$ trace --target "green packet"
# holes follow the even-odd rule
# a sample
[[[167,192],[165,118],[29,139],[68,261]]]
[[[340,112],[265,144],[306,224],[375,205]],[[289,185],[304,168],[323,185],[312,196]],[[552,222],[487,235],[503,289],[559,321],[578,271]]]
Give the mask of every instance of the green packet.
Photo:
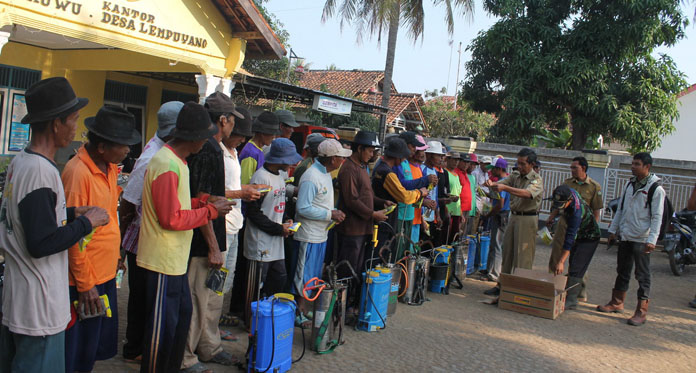
[[[81,252],[83,252],[85,249],[87,245],[91,240],[96,230],[95,228],[92,232],[85,236],[78,242],[79,250]]]

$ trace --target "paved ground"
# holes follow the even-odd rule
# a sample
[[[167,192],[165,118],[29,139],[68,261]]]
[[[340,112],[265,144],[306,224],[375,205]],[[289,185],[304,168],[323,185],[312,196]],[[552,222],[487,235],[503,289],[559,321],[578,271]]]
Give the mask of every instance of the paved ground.
[[[331,354],[319,355],[308,350],[302,360],[292,367],[295,372],[366,372],[370,371],[395,372],[454,372],[477,371],[522,372],[550,371],[585,372],[605,371],[640,372],[662,371],[669,372],[696,372],[696,309],[686,307],[696,291],[696,268],[690,268],[683,277],[675,277],[670,272],[666,253],[653,253],[653,288],[648,323],[641,327],[627,326],[624,320],[632,314],[614,315],[602,314],[594,311],[594,305],[608,301],[615,274],[616,249],[607,252],[601,244],[590,268],[590,300],[576,311],[568,311],[554,321],[503,310],[481,303],[487,298],[481,293],[492,284],[467,278],[463,290],[453,290],[449,296],[430,294],[432,301],[420,306],[399,305],[395,316],[387,320],[388,328],[375,333],[360,332],[349,329],[346,334],[346,343]],[[120,356],[98,364],[94,372],[136,372],[139,366],[126,363]],[[246,337],[241,329],[233,328],[240,337],[240,342],[223,342],[229,352],[241,356],[246,348]],[[536,269],[544,269],[550,253],[548,246],[539,246],[537,250]],[[122,339],[125,331],[125,308],[127,291],[124,287],[119,295],[119,305]],[[632,281],[626,308],[634,309],[637,283]],[[301,354],[301,336],[296,328],[294,357]],[[237,372],[236,368],[209,365],[217,372]]]

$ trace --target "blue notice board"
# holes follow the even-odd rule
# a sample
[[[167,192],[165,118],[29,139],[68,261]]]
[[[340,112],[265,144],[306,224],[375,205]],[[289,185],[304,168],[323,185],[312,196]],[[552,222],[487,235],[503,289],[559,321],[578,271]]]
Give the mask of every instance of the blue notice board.
[[[25,95],[18,93],[13,94],[12,110],[11,123],[8,144],[8,151],[18,152],[23,150],[29,142],[30,136],[30,124],[21,124],[21,120],[27,113]]]

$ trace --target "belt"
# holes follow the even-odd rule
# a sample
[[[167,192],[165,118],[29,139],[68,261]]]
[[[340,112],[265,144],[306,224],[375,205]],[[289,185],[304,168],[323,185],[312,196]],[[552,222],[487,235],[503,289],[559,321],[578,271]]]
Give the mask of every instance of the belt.
[[[510,212],[514,215],[523,216],[535,216],[539,214],[536,212],[522,212],[512,211]]]

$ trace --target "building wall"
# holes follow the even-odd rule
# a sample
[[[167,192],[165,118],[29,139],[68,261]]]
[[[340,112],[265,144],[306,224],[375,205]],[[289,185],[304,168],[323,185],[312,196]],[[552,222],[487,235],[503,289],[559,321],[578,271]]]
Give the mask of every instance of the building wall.
[[[696,146],[693,145],[696,138],[696,90],[679,97],[678,102],[679,117],[674,123],[675,131],[663,139],[661,147],[653,153],[653,156],[661,158],[668,158],[680,160],[696,161]]]

